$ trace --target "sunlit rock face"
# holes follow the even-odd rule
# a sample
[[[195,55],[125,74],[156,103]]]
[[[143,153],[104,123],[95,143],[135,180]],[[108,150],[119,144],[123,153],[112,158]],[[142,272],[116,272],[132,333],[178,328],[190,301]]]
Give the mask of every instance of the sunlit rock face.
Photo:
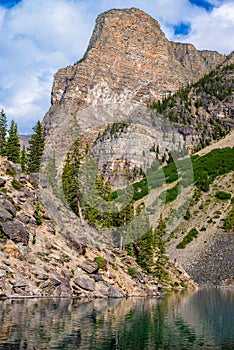
[[[138,113],[140,108],[143,116],[142,108],[146,110],[149,103],[177,90],[191,82],[195,81],[222,62],[226,57],[216,52],[206,51],[197,51],[194,45],[170,42],[165,36],[156,20],[139,9],[133,8],[120,10],[114,9],[97,16],[96,24],[86,52],[82,60],[74,65],[61,69],[55,74],[51,98],[51,106],[44,119],[44,124],[47,137],[46,160],[56,147],[56,164],[61,168],[60,162],[64,159],[69,148],[76,138],[81,135],[85,144],[92,144],[99,132],[102,132],[107,124],[124,119],[131,118]]]

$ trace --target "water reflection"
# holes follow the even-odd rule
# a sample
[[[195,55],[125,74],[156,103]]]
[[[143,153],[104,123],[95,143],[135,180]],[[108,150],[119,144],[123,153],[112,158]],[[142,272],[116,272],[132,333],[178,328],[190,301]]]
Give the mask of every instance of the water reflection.
[[[223,350],[234,349],[234,340],[233,327],[234,321],[233,298],[233,290],[203,290],[191,293],[175,294],[161,300],[154,299],[132,298],[121,300],[97,300],[86,302],[64,299],[56,300],[12,300],[0,301],[0,350],[27,349],[32,350],[51,349],[126,350],[138,350],[167,349],[180,350],[219,349]]]

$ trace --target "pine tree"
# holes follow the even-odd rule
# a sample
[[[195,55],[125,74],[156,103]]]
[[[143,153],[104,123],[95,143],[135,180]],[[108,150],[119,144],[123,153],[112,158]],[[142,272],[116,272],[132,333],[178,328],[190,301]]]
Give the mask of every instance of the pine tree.
[[[71,150],[67,155],[63,170],[62,181],[63,188],[64,194],[69,205],[74,212],[83,220],[83,216],[81,208],[81,197],[79,185],[78,180],[78,175],[81,163],[83,156],[81,149],[81,143],[80,139],[77,139],[73,146]]]
[[[20,156],[20,162],[22,171],[25,173],[27,172],[27,152],[26,147],[27,146],[23,145]]]
[[[4,156],[5,154],[6,156],[6,144],[7,126],[7,119],[6,115],[3,110],[1,110],[0,117],[0,155]]]
[[[18,127],[16,123],[15,123],[13,119],[11,122],[10,128],[8,132],[8,136],[6,146],[6,154],[9,160],[15,163],[20,163],[20,141],[18,131]]]
[[[34,133],[33,133],[29,142],[28,163],[28,170],[30,173],[35,172],[39,172],[40,166],[41,161],[44,149],[45,141],[44,137],[44,133],[42,124],[39,120],[33,128]]]
[[[168,278],[168,272],[165,268],[165,266],[168,261],[168,260],[165,254],[166,254],[166,249],[165,244],[164,237],[166,233],[166,225],[162,218],[162,216],[160,216],[159,220],[158,225],[154,232],[154,248],[156,252],[156,259],[153,274],[154,276],[158,277],[159,281],[163,282],[162,281]]]

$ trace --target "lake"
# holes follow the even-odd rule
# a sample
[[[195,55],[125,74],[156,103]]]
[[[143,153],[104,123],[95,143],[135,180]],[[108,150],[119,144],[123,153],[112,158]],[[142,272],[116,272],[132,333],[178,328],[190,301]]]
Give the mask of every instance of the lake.
[[[10,300],[0,301],[0,350],[27,349],[33,350],[52,349],[123,350],[143,350],[164,349],[183,350],[215,349],[229,350],[234,349],[234,308],[233,304],[234,289],[210,289],[192,292],[174,293],[162,299],[146,298],[111,299],[105,300],[97,299],[93,301],[85,301],[65,299],[44,299]]]

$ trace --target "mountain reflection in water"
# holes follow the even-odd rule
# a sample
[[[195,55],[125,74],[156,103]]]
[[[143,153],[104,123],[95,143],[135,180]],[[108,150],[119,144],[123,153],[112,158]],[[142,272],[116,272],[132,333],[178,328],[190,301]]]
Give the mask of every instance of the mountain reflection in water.
[[[175,293],[161,300],[150,298],[138,298],[85,301],[65,299],[50,299],[10,300],[0,301],[0,350],[26,349],[31,350],[54,349],[123,350],[151,350],[155,349],[176,350],[222,349],[223,350],[234,349],[234,334],[233,330],[234,320],[233,300],[234,290],[218,290],[204,290],[193,292]]]

